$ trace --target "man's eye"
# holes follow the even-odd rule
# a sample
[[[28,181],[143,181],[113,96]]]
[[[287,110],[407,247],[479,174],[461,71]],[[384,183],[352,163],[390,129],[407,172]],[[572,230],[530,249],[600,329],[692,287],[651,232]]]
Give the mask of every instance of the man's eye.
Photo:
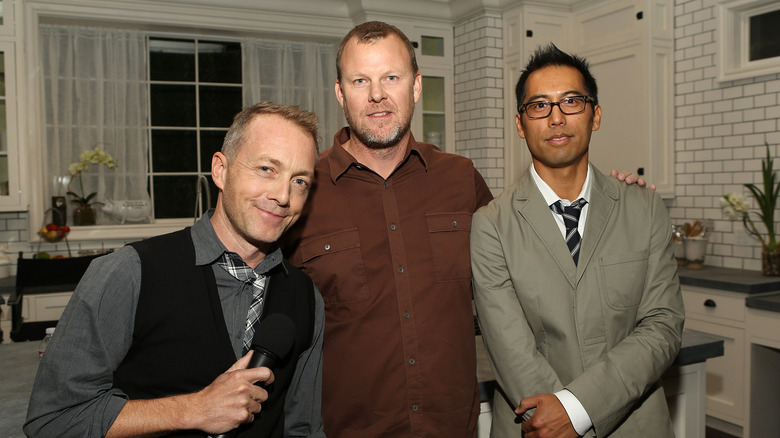
[[[293,180],[293,184],[297,189],[302,190],[308,190],[309,186],[309,184],[307,180],[301,178],[297,178]]]
[[[367,84],[365,79],[355,79],[353,82],[353,84],[358,86]]]
[[[398,77],[393,75],[389,76],[388,75],[388,80],[391,81],[397,81],[398,79]]]
[[[532,108],[538,110],[543,110],[547,109],[550,104],[550,102],[542,101],[538,102],[534,102],[532,105]]]
[[[576,98],[568,97],[566,98],[561,99],[560,103],[566,105],[571,105],[576,103],[577,101],[577,99]]]

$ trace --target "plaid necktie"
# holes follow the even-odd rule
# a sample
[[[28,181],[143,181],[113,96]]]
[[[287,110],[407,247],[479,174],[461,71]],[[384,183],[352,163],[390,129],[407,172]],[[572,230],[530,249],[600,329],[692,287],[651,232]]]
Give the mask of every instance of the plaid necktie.
[[[265,276],[259,276],[242,260],[238,254],[231,252],[225,252],[217,263],[235,278],[243,282],[247,285],[252,284],[253,297],[247,315],[243,340],[243,356],[249,351],[254,334],[255,326],[261,316],[263,309],[265,281]]]
[[[550,209],[554,212],[563,216],[566,232],[565,240],[575,264],[577,266],[581,240],[578,230],[578,221],[580,216],[581,210],[587,202],[584,198],[580,198],[564,208],[560,200],[550,205]]]

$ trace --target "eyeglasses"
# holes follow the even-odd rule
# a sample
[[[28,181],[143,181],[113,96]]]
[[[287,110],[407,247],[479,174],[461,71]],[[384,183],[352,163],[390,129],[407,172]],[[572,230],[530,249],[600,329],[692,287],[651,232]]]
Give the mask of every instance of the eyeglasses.
[[[534,101],[519,105],[518,109],[521,114],[524,110],[530,119],[547,118],[552,112],[552,108],[557,105],[562,113],[566,115],[572,115],[580,113],[584,111],[588,102],[593,102],[592,98],[585,96],[571,96],[560,99],[558,102],[542,101]]]

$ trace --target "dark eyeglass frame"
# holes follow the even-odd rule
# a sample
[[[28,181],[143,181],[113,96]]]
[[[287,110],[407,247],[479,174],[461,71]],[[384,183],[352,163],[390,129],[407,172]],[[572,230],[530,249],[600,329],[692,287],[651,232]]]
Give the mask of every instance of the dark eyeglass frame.
[[[529,119],[541,119],[549,117],[552,113],[553,107],[557,105],[562,114],[567,115],[575,115],[584,112],[587,107],[587,103],[594,103],[594,101],[591,97],[582,95],[576,95],[572,96],[568,96],[564,97],[558,101],[554,102],[542,100],[533,101],[523,104],[518,105],[518,113],[522,113],[525,112]],[[567,112],[561,105],[562,102],[568,99],[575,99],[577,98],[584,99],[585,104],[581,110],[573,112]],[[549,104],[549,110],[547,114],[543,116],[531,116],[527,111],[527,106],[536,104],[545,103]]]

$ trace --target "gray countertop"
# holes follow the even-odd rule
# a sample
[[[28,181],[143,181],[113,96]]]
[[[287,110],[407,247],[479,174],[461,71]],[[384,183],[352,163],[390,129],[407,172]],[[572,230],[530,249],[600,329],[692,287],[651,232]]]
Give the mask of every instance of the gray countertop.
[[[747,307],[775,312],[780,312],[780,292],[776,293],[766,294],[747,297],[746,302]]]
[[[678,274],[682,285],[687,285],[750,294],[764,293],[775,291],[780,291],[780,277],[764,276],[761,272],[727,268],[705,266],[702,270],[694,270],[683,267],[678,267]]]

